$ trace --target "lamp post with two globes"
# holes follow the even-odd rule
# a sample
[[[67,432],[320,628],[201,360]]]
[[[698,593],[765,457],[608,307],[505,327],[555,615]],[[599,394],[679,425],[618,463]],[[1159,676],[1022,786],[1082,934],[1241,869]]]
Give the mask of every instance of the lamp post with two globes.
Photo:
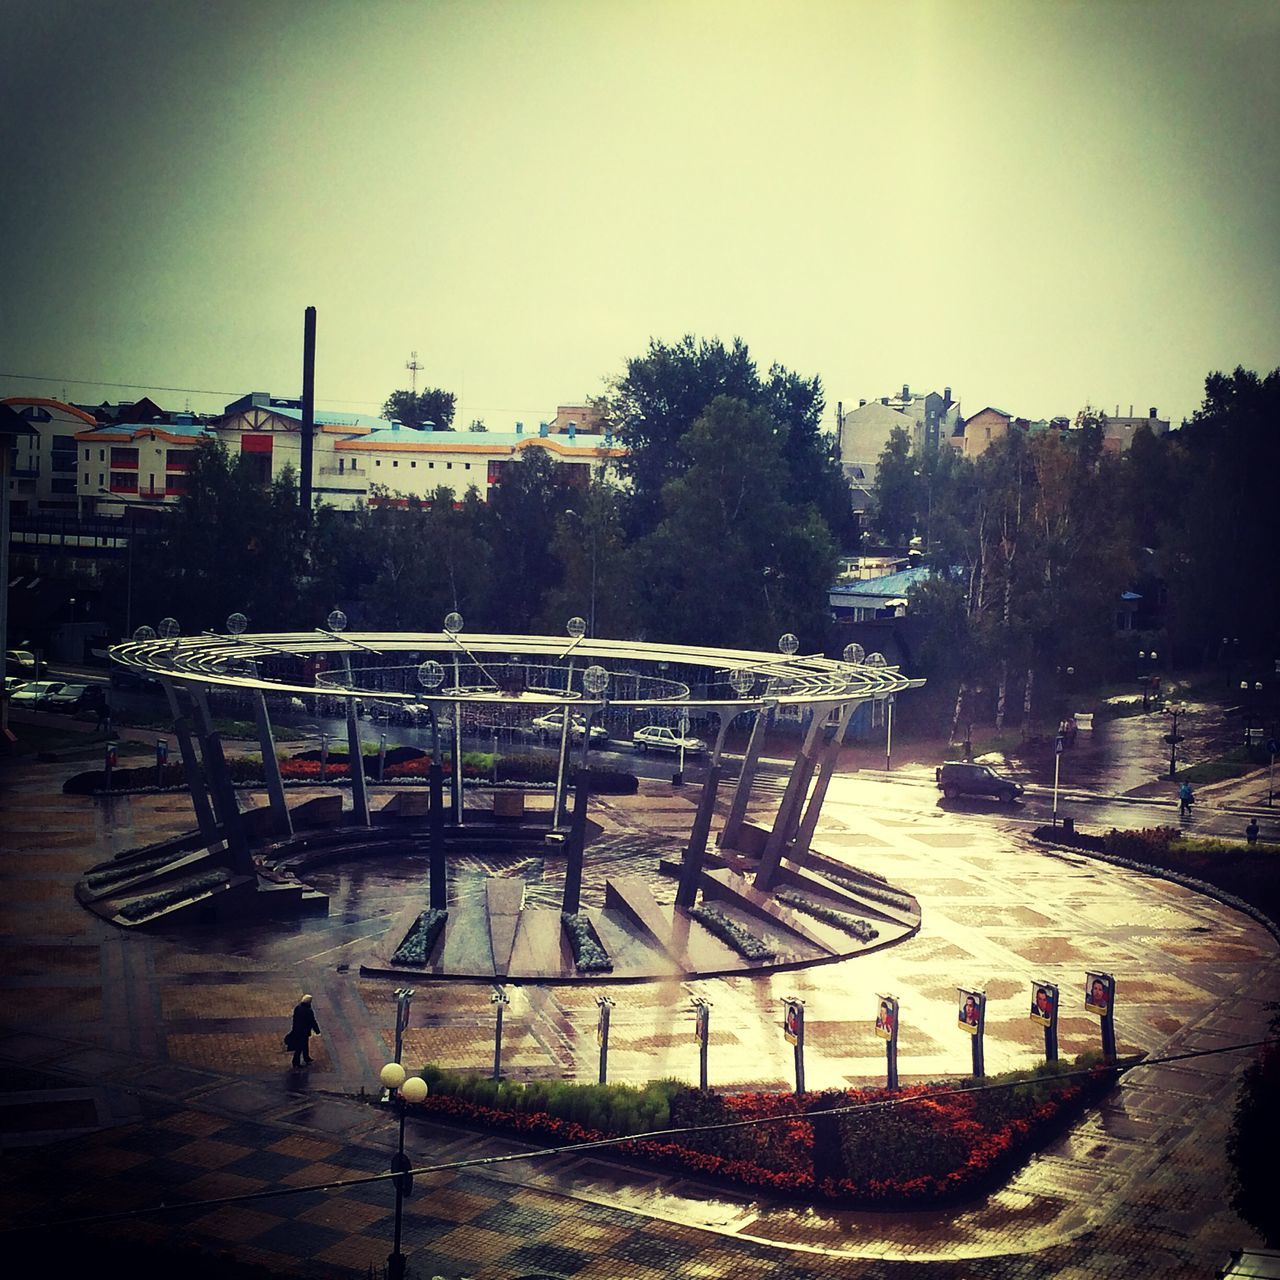
[[[404,1151],[405,1121],[407,1105],[421,1103],[428,1094],[427,1083],[419,1076],[409,1076],[400,1063],[388,1063],[380,1071],[380,1081],[384,1088],[395,1091],[398,1101],[398,1147],[390,1162],[396,1196],[395,1206],[393,1251],[388,1258],[387,1280],[404,1280],[406,1261],[401,1251],[403,1201],[412,1191],[411,1164]]]

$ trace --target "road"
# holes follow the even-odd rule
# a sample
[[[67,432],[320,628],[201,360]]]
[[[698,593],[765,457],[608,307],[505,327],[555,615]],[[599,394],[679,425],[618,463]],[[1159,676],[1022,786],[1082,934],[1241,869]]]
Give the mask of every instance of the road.
[[[1191,833],[1240,838],[1250,817],[1258,819],[1262,840],[1280,840],[1280,805],[1226,803],[1202,794],[1189,819],[1180,819],[1171,784],[1167,795],[1141,797],[1123,794],[1121,789],[1154,777],[1154,769],[1135,767],[1136,761],[1159,755],[1155,734],[1165,727],[1160,716],[1117,722],[1108,728],[1109,741],[1098,738],[1105,764],[1080,752],[1080,765],[1070,758],[1067,767],[1085,775],[1091,785],[1058,787],[1058,821],[1068,817],[1087,831],[1176,825]],[[927,811],[950,813],[965,820],[993,824],[1005,830],[1025,830],[1053,822],[1053,787],[1018,774],[1027,791],[1013,806],[975,799],[947,802],[937,792],[932,767],[907,764],[888,771],[864,769],[857,773],[856,793],[877,809],[913,815]],[[592,747],[589,758],[595,766],[630,771],[643,778],[669,780],[679,767],[679,757],[660,752],[635,752],[627,742],[612,737],[604,747]],[[317,716],[304,711],[279,711],[272,716],[278,730],[287,730],[318,747],[325,732],[337,751],[345,744],[346,719],[335,716]],[[117,722],[164,720],[168,709],[158,691],[116,689],[109,693]],[[385,726],[362,718],[361,733],[367,741],[386,731],[388,746],[408,745],[430,750],[432,732],[426,724]],[[498,754],[556,754],[557,741],[544,744],[528,729],[504,728],[498,734]],[[781,795],[790,761],[777,756],[764,758],[754,793]],[[53,666],[42,678],[107,683],[104,676]],[[690,788],[702,782],[706,757],[685,757],[683,779]],[[463,732],[464,751],[493,750],[493,732]],[[731,784],[742,757],[726,751],[724,786]],[[572,746],[571,765],[581,758],[581,744]],[[450,733],[441,734],[447,748]]]

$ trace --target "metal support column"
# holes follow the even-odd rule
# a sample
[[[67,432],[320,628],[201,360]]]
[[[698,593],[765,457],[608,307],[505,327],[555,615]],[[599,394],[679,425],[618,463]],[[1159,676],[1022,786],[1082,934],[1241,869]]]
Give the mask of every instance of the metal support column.
[[[739,837],[765,736],[772,719],[773,707],[761,708],[757,712],[731,802],[729,812],[717,840],[721,847],[734,848]]]
[[[823,746],[819,754],[817,764],[817,780],[800,821],[792,850],[792,856],[798,860],[802,859],[808,852],[831,779],[835,771],[840,748],[850,720],[858,703],[853,703],[842,710],[834,735]]]
[[[721,772],[721,755],[725,736],[731,717],[721,712],[717,737],[704,779],[698,807],[683,858],[680,880],[675,901],[677,907],[688,908],[695,905]]]
[[[219,838],[217,822],[210,804],[208,785],[192,736],[192,725],[190,717],[184,713],[178,690],[170,680],[163,680],[162,684],[167,698],[183,763],[184,771],[201,837],[210,844]]]
[[[783,798],[761,857],[755,880],[755,887],[761,890],[770,890],[776,875],[786,843],[794,831],[796,816],[807,792],[815,761],[814,756],[815,742],[826,714],[816,706],[813,711],[813,718],[791,771]]]
[[[201,742],[206,772],[210,781],[213,806],[227,844],[230,869],[236,874],[253,874],[252,859],[236,796],[218,732],[214,729],[205,691],[197,689],[192,694],[196,717],[196,729]]]
[[[578,771],[575,783],[574,802],[569,833],[565,845],[566,866],[564,896],[562,906],[564,912],[575,914],[579,911],[582,874],[584,859],[587,813],[589,794],[588,771],[584,767]]]
[[[255,717],[263,763],[263,772],[276,834],[287,837],[293,834],[292,822],[286,800],[264,691],[258,690],[254,696]]]
[[[356,824],[367,827],[371,825],[367,783],[365,778],[355,698],[347,698],[347,731],[349,758],[349,768],[351,776],[353,803],[353,820]]]

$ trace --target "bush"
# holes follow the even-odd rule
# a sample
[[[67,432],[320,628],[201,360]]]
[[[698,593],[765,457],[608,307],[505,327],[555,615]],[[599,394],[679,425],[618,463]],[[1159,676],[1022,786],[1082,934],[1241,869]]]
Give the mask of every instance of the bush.
[[[1268,1247],[1280,1247],[1280,1219],[1275,1208],[1274,1171],[1275,1152],[1280,1141],[1280,1048],[1271,1043],[1263,1049],[1259,1057],[1245,1069],[1238,1088],[1232,1126],[1228,1134],[1227,1149],[1232,1174],[1231,1204],[1236,1213],[1259,1232]],[[1272,1018],[1272,1034],[1280,1029],[1280,1019]]]
[[[445,925],[448,915],[448,911],[431,908],[421,913],[392,956],[393,963],[416,964],[426,964],[434,945]]]
[[[588,918],[579,914],[562,912],[562,925],[569,939],[574,956],[576,969],[580,972],[607,972],[613,970],[610,958]]]
[[[220,868],[203,872],[173,884],[160,891],[132,899],[120,908],[119,914],[129,920],[138,920],[155,913],[166,907],[195,897],[227,882],[229,875],[226,869]]]
[[[481,1088],[477,1078],[468,1076],[470,1099],[457,1079],[431,1066],[422,1071],[432,1089],[423,1108],[441,1115],[543,1141],[571,1143],[692,1126],[700,1131],[636,1139],[615,1150],[676,1171],[724,1180],[740,1186],[870,1207],[900,1209],[947,1202],[985,1192],[1115,1084],[1115,1070],[1085,1059],[987,1079],[982,1090],[960,1091],[953,1082],[915,1086],[892,1095],[876,1090],[831,1090],[820,1094],[758,1093],[717,1096],[667,1079],[637,1089],[624,1085],[575,1085],[562,1082]],[[822,1111],[862,1106],[846,1114],[823,1117]],[[745,1120],[764,1122],[727,1128],[710,1128]]]
[[[775,957],[775,951],[737,922],[714,907],[700,906],[690,908],[688,914],[706,927],[748,960],[767,960]]]

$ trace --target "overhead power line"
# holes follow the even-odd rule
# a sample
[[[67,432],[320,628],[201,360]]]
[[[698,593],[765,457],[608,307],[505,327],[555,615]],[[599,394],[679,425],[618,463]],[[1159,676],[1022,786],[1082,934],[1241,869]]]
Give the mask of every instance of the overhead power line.
[[[458,1171],[534,1159],[575,1154],[635,1142],[657,1140],[799,1120],[808,1121],[900,1107],[944,1097],[997,1091],[1021,1087],[1029,1080],[986,1081],[915,1095],[886,1094],[883,1098],[817,1112],[795,1112],[616,1136],[499,1155],[471,1157],[432,1165],[417,1166],[407,1171],[414,1176]],[[395,1178],[400,1174],[390,1170],[381,1173],[361,1175],[300,1186],[283,1187],[194,1201],[155,1204],[134,1209],[0,1229],[0,1236],[43,1230],[96,1225],[148,1215],[199,1210],[320,1191],[329,1192]],[[1115,1063],[1119,1072],[1272,1046],[1278,1041],[1272,1038],[1154,1057],[1136,1056]],[[1094,1067],[1054,1074],[1052,1082],[1091,1077]]]

